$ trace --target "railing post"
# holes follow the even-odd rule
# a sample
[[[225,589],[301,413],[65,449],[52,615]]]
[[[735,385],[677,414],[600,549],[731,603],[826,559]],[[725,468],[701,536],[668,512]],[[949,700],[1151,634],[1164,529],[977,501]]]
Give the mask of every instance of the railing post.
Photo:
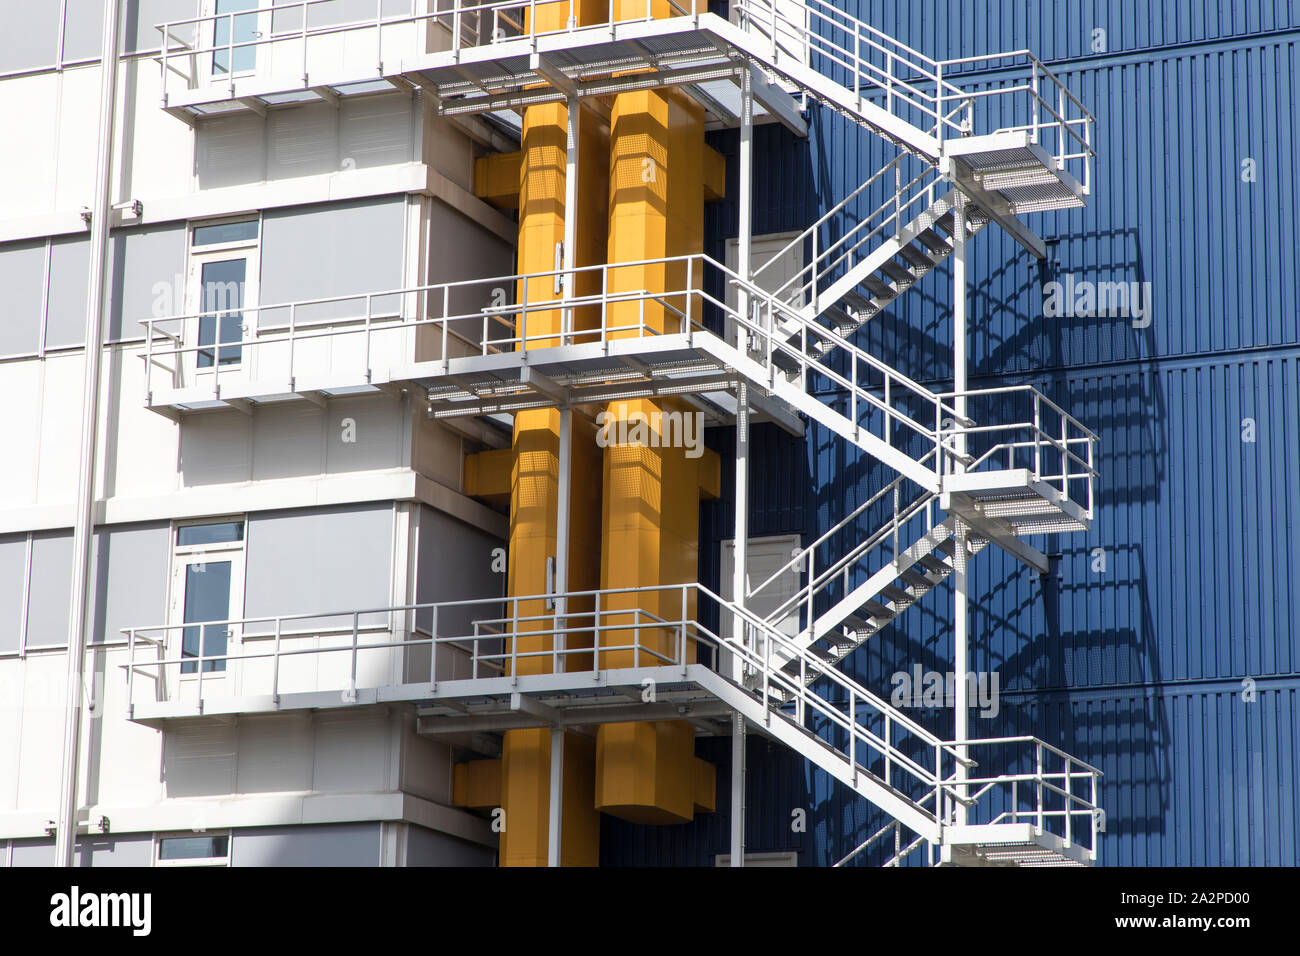
[[[1036,479],[1042,474],[1041,465],[1041,442],[1042,438],[1041,423],[1041,396],[1035,391],[1033,397],[1034,448],[1034,475]]]
[[[437,659],[438,637],[438,608],[436,604],[432,607],[432,616],[430,632],[431,642],[430,683],[436,687],[437,681]],[[476,633],[474,642],[476,653],[478,640]]]
[[[372,294],[366,293],[366,311],[364,333],[365,338],[364,361],[366,382],[370,383],[372,379],[371,354],[371,337],[373,302]]]
[[[127,685],[128,713],[133,707],[133,689],[135,670],[135,629],[131,627],[128,631],[128,672]],[[156,676],[155,680],[156,684],[160,680]]]
[[[349,690],[349,703],[356,703],[357,669],[359,626],[359,612],[353,612],[350,679]]]
[[[1036,829],[1039,834],[1043,833],[1044,817],[1043,794],[1043,774],[1044,770],[1043,759],[1043,746],[1041,742],[1037,742],[1035,746],[1036,754]]]
[[[945,138],[946,117],[944,111],[943,78],[943,62],[937,62],[935,68],[935,78],[936,85],[935,98],[936,132],[938,141],[941,145]]]
[[[278,692],[278,681],[280,666],[282,619],[277,616],[275,620],[272,697],[274,705],[278,708],[280,701],[280,696]]]
[[[1065,830],[1064,837],[1067,845],[1072,844],[1072,821],[1073,809],[1072,786],[1071,758],[1066,755],[1064,764],[1065,772],[1065,785],[1064,810]]]

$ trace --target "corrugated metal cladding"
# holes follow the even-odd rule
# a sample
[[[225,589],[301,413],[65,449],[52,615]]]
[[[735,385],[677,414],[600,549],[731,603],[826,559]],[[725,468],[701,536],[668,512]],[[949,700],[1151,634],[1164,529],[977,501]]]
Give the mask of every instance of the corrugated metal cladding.
[[[1108,865],[1300,864],[1300,658],[1300,302],[1300,205],[1291,159],[1300,149],[1300,6],[1289,2],[1132,4],[1127,2],[836,0],[913,47],[938,58],[1028,47],[1048,62],[1098,115],[1098,161],[1089,208],[1030,219],[1051,245],[1051,260],[1039,265],[994,227],[973,243],[971,383],[1032,382],[1100,434],[1100,495],[1092,531],[1037,541],[1055,560],[1054,575],[1042,578],[993,548],[973,560],[973,670],[997,672],[1002,692],[998,716],[973,722],[978,735],[1036,734],[1104,770],[1102,801],[1109,819],[1101,859]],[[751,534],[819,534],[893,475],[811,424],[804,440],[761,425],[752,434]],[[802,864],[830,864],[885,822],[867,804],[773,743],[750,739],[747,849],[751,852],[797,851]],[[800,231],[893,156],[887,146],[848,122],[814,107],[807,141],[770,126],[756,130],[755,232]],[[915,377],[938,384],[950,379],[950,274],[945,265],[862,332],[861,344]],[[603,862],[709,864],[728,849],[728,743],[701,739],[697,750],[719,766],[719,812],[682,827],[651,828],[604,821]],[[951,591],[934,590],[846,662],[854,677],[887,694],[897,671],[951,667]],[[1044,318],[1044,286],[1072,281],[1150,283],[1149,315]],[[724,497],[701,512],[701,580],[717,587],[719,541],[731,535],[732,434],[718,429],[708,437],[724,460]],[[706,251],[720,259],[736,227],[735,133],[719,132],[711,142],[729,156],[729,199],[708,207]],[[951,727],[951,712],[916,710],[913,715],[938,731]],[[991,72],[971,78],[995,86],[1007,76]],[[806,812],[806,833],[791,826],[798,808]],[[1094,52],[1095,29],[1105,30],[1105,52]]]

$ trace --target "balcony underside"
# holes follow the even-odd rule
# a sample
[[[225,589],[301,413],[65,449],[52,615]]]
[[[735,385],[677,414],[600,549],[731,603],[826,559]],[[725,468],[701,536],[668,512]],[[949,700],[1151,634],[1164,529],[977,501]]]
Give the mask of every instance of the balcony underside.
[[[727,365],[726,347],[711,333],[697,332],[621,339],[429,361],[372,369],[370,374],[323,373],[316,376],[300,375],[291,380],[246,378],[237,372],[228,372],[220,382],[176,388],[157,388],[150,394],[149,407],[163,414],[178,415],[224,408],[252,409],[300,399],[319,403],[330,398],[415,388],[429,397],[429,416],[437,420],[511,414],[518,411],[570,404],[603,404],[619,400],[676,395],[698,408],[712,424],[732,424],[737,406],[735,391],[741,376]],[[792,434],[803,435],[803,422],[786,403],[750,388],[750,406],[759,419],[773,421]]]
[[[740,121],[740,76],[748,70],[753,81],[756,122],[782,122],[799,136],[808,131],[795,100],[752,66],[743,51],[730,47],[720,34],[728,25],[716,15],[705,15],[608,24],[545,36],[506,39],[493,43],[381,62],[366,71],[353,66],[319,70],[306,76],[236,76],[230,80],[167,93],[164,108],[188,122],[208,116],[270,109],[399,89],[421,89],[433,94],[443,115],[479,114],[562,100],[572,93],[587,97],[609,96],[629,91],[680,86],[702,105],[711,126],[735,126]]]

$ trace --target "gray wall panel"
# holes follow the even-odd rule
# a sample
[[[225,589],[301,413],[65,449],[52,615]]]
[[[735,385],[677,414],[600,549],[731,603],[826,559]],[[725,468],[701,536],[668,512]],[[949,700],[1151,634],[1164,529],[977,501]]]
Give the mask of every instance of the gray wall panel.
[[[65,0],[65,6],[63,62],[99,58],[101,50],[105,0]]]
[[[231,866],[289,866],[293,867],[338,866],[375,867],[380,865],[380,823],[352,823],[323,825],[274,827],[236,830],[232,833]]]
[[[420,512],[416,595],[418,604],[501,596],[504,592],[505,575],[492,571],[492,549],[504,546],[504,542],[427,506],[422,506]],[[467,634],[473,617],[483,617],[488,605],[440,611],[439,630],[441,635]],[[431,612],[417,615],[417,626],[427,631],[431,624]]]
[[[495,865],[496,852],[488,847],[460,840],[454,837],[411,824],[408,829],[408,837],[406,855],[406,866],[411,867],[447,866],[488,867]]]
[[[255,515],[248,519],[245,598],[245,615],[251,617],[390,606],[393,512],[391,502],[346,507]],[[350,615],[323,619],[287,623],[286,630],[351,626]],[[362,624],[384,623],[383,614],[363,615]],[[260,632],[251,625],[248,632]]]
[[[153,844],[151,835],[116,836],[106,835],[79,840],[77,850],[77,865],[84,867],[104,868],[121,867],[148,867],[152,864]]]
[[[170,529],[166,522],[97,531],[93,554],[94,612],[91,641],[113,641],[122,639],[121,627],[162,624],[165,618],[170,552]]]
[[[110,341],[143,339],[143,327],[138,320],[151,317],[154,299],[160,294],[157,286],[172,284],[184,271],[186,258],[187,226],[183,223],[142,227],[116,231],[112,237],[111,272],[111,298],[107,336]]]
[[[401,288],[403,276],[405,198],[393,197],[266,212],[264,219],[259,300],[272,304]],[[340,303],[298,310],[297,322],[365,315],[365,300],[363,296]],[[288,310],[267,310],[260,315],[259,326],[287,324]],[[397,297],[374,301],[375,314],[396,308]]]
[[[0,74],[54,66],[57,57],[60,5],[52,0],[27,0],[27,2],[6,2],[0,6]]]
[[[14,867],[52,867],[55,863],[55,849],[53,841],[33,840],[13,840],[10,865]]]
[[[0,537],[0,654],[17,652],[19,646],[22,619],[22,602],[25,580],[26,534]]]
[[[27,647],[60,646],[66,644],[68,627],[73,543],[71,531],[39,532],[33,536],[33,546],[30,591],[27,620]]]
[[[9,355],[32,354],[38,351],[43,293],[45,257],[45,241],[10,243],[0,246],[0,290],[3,290],[4,308],[0,315],[0,356]]]
[[[84,345],[85,317],[89,260],[89,240],[82,238],[53,240],[51,247],[50,275],[46,315],[46,349]]]
[[[154,27],[163,23],[199,16],[197,0],[124,0],[124,8],[120,43],[125,52],[159,49],[161,45],[160,34]],[[191,37],[192,33],[181,32],[179,28],[173,32],[185,39]]]

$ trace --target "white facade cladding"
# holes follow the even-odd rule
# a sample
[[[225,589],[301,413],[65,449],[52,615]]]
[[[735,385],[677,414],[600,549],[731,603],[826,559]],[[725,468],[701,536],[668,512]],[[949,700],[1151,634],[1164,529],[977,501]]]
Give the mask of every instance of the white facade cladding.
[[[385,293],[430,282],[513,273],[514,224],[472,195],[473,162],[485,142],[509,134],[477,120],[446,121],[421,91],[382,83],[364,95],[186,122],[164,110],[158,25],[213,12],[197,0],[117,0],[121,17],[99,415],[80,741],[77,861],[83,865],[369,865],[492,864],[497,840],[486,820],[451,806],[452,744],[418,735],[412,709],[367,702],[286,714],[234,714],[147,723],[130,720],[128,682],[173,681],[182,698],[201,680],[254,689],[269,680],[259,649],[347,645],[356,626],[369,645],[404,640],[422,624],[391,609],[410,603],[500,596],[505,581],[491,560],[506,532],[505,516],[461,494],[463,456],[509,438],[482,424],[455,430],[430,419],[415,390],[365,385],[306,393],[287,388],[279,401],[150,407],[151,389],[257,376],[325,379],[356,364],[357,341],[336,334],[300,344],[290,358],[277,344],[243,345],[294,326],[336,331],[358,316],[400,313],[404,297]],[[89,279],[101,25],[107,0],[42,0],[0,10],[0,104],[13,146],[0,153],[0,394],[10,411],[0,470],[0,865],[53,864],[63,730],[87,301],[97,284]],[[124,669],[132,639],[149,639],[149,627],[166,656],[245,654],[238,667],[207,659],[149,673]],[[343,654],[291,657],[276,678],[283,693],[331,685],[325,671],[348,672]],[[397,647],[362,657],[361,682],[429,664]],[[375,16],[374,1],[313,4],[311,26]],[[154,347],[173,340],[190,346],[162,383]],[[293,31],[301,9],[264,15],[271,32]],[[397,355],[424,347],[413,334],[376,345]],[[424,0],[383,0],[385,16],[409,13]],[[352,55],[341,34],[336,57]],[[240,619],[239,626],[189,623]]]

